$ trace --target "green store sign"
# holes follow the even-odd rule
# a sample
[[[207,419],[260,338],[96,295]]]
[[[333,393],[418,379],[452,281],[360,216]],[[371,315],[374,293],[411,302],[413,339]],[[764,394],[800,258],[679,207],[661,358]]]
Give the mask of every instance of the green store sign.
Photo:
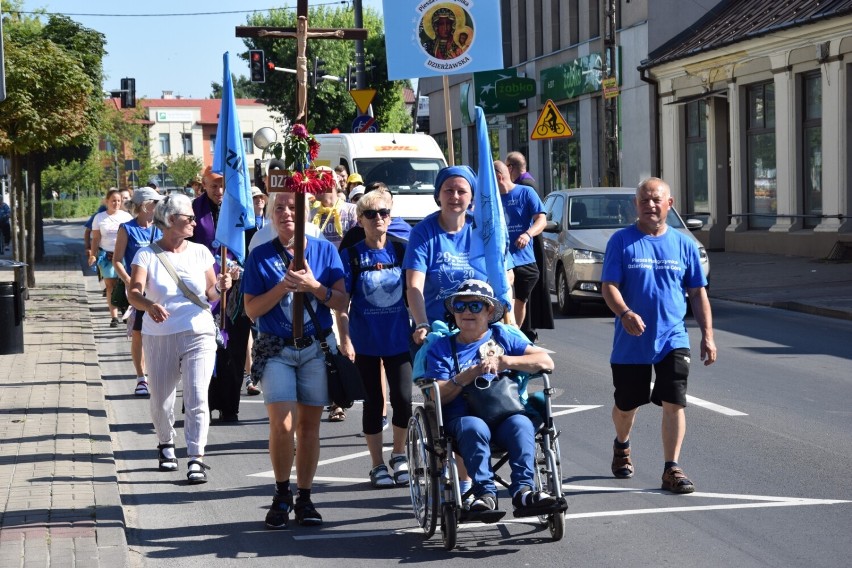
[[[548,99],[556,101],[578,97],[582,95],[601,91],[605,67],[603,55],[594,53],[554,67],[541,70],[540,81],[542,85],[541,102],[545,103]],[[616,75],[618,75],[619,56],[616,56]]]

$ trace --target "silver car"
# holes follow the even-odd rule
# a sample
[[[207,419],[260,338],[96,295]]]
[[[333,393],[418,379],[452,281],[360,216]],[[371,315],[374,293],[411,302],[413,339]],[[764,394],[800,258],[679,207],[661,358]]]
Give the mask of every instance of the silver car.
[[[581,188],[551,192],[546,198],[545,205],[547,224],[542,234],[545,261],[548,271],[548,286],[550,291],[556,293],[559,310],[563,315],[577,315],[583,302],[602,302],[601,277],[604,254],[608,240],[618,229],[631,225],[637,218],[635,207],[635,188]],[[701,228],[703,224],[700,220],[690,219],[686,224],[673,207],[668,213],[667,222],[669,226],[690,236],[698,246],[703,272],[709,279],[709,260],[705,249],[690,231]]]

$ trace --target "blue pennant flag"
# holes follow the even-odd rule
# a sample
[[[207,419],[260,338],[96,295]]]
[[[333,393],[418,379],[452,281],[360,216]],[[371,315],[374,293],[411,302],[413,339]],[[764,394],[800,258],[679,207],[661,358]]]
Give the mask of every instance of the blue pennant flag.
[[[217,130],[212,171],[223,175],[224,187],[224,196],[220,211],[213,245],[216,247],[225,246],[242,265],[245,257],[245,231],[255,226],[253,203],[251,195],[251,182],[246,161],[242,132],[240,128],[229,65],[229,52],[223,54],[224,68],[221,106]]]
[[[508,309],[512,309],[510,289],[506,273],[506,260],[509,248],[509,236],[496,179],[486,121],[482,107],[476,107],[476,123],[479,155],[478,160],[477,182],[474,194],[474,224],[470,255],[470,263],[476,269],[487,274],[488,281],[497,295]]]

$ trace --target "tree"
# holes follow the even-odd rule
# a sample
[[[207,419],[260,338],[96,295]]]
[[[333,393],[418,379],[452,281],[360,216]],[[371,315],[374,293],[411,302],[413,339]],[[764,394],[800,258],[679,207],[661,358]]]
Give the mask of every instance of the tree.
[[[85,28],[65,17],[51,17],[46,27],[35,18],[22,18],[20,13],[10,9],[20,7],[20,1],[4,3],[4,13],[11,12],[4,22],[4,34],[8,99],[0,103],[0,154],[8,155],[11,163],[12,180],[13,227],[15,231],[15,259],[27,262],[27,279],[30,286],[35,285],[36,235],[41,229],[36,224],[36,212],[40,212],[40,176],[48,156],[57,156],[56,149],[92,145],[97,129],[99,110],[102,106],[99,84],[92,81],[102,76],[103,35]],[[33,189],[24,188],[22,172],[26,168]]]
[[[410,131],[411,119],[406,114],[402,97],[403,82],[387,82],[383,21],[375,10],[366,8],[363,15],[364,27],[370,32],[365,45],[366,55],[377,67],[377,83],[371,86],[377,89],[377,95],[373,102],[374,112],[384,131]],[[308,88],[308,127],[314,133],[329,132],[336,127],[345,132],[358,113],[353,100],[345,90],[345,84],[331,81],[321,81],[316,88]],[[294,74],[268,71],[265,83],[257,85],[263,100],[272,108],[288,118],[295,117],[296,83]],[[345,77],[348,65],[354,64],[354,41],[308,40],[307,55],[309,62],[317,57],[325,62],[325,68],[329,75]],[[295,39],[248,38],[243,41],[248,49],[264,49],[267,59],[282,67],[295,68],[296,48]],[[354,28],[354,17],[351,11],[343,8],[309,7],[309,25],[313,28]],[[295,9],[275,9],[262,13],[255,13],[248,17],[247,26],[295,27]]]
[[[232,73],[232,79],[234,90],[234,94],[235,98],[252,99],[257,99],[261,97],[262,93],[259,84],[253,83],[246,77],[242,75],[238,77]],[[210,99],[222,99],[222,85],[217,82],[211,82],[211,91]]]
[[[176,157],[168,156],[163,161],[173,179],[178,187],[186,187],[188,183],[200,173],[204,165],[202,159],[189,155],[180,155]]]

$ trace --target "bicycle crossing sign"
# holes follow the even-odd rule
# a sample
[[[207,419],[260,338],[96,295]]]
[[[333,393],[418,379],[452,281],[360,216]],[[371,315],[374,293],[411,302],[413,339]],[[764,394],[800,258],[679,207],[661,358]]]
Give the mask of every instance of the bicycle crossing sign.
[[[543,140],[569,137],[573,136],[573,131],[566,121],[559,112],[552,100],[547,100],[531,132],[530,138],[533,140]]]

